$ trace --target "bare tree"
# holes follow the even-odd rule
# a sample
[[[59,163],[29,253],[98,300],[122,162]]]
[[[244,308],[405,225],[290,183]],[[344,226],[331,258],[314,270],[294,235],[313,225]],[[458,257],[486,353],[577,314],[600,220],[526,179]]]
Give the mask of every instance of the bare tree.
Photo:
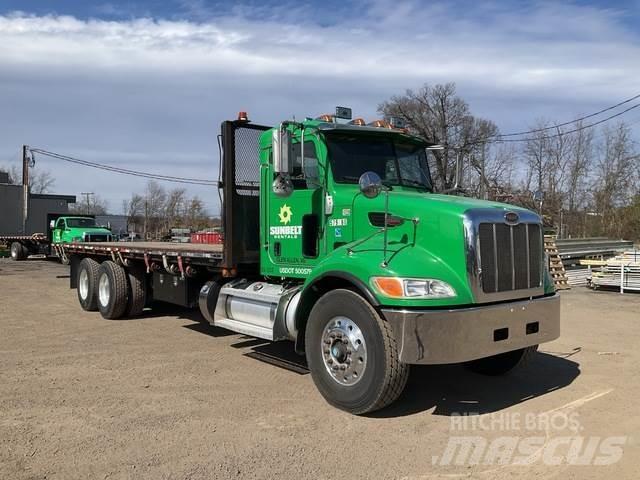
[[[638,191],[638,169],[639,163],[638,156],[634,155],[630,129],[625,123],[621,122],[614,126],[605,126],[602,131],[603,137],[598,158],[595,163],[593,187],[593,200],[595,209],[600,220],[601,232],[610,235],[619,235],[622,227],[617,210],[631,203],[632,198]]]
[[[50,171],[30,168],[29,177],[29,184],[31,193],[38,194],[42,194],[49,193],[55,183],[55,179]],[[9,183],[12,184],[18,185],[22,183],[22,174],[16,166],[12,165],[9,169],[6,170],[9,175]]]
[[[177,188],[168,192],[166,199],[164,210],[165,226],[167,230],[173,226],[182,226],[184,213],[186,209],[186,205],[187,201],[186,196],[186,190],[183,188]]]
[[[71,204],[69,208],[70,213],[81,215],[105,215],[108,211],[108,202],[98,195],[87,196],[87,201],[78,203]]]
[[[455,167],[457,155],[473,156],[476,162],[473,168],[479,173],[480,181],[487,189],[487,181],[482,172],[487,161],[487,151],[481,146],[490,138],[498,133],[498,127],[489,120],[480,119],[471,115],[468,104],[456,94],[455,83],[431,85],[426,84],[417,91],[409,90],[403,95],[395,96],[379,105],[378,111],[387,116],[395,116],[404,119],[410,131],[415,134],[444,147],[443,151],[434,151],[435,167],[432,173],[437,187],[441,189],[451,188],[455,181]]]
[[[42,194],[50,192],[55,182],[53,175],[48,171],[40,170],[38,171],[31,171],[29,178],[29,183],[31,192],[37,194]]]
[[[142,223],[142,218],[144,214],[144,199],[140,194],[132,193],[130,200],[123,200],[123,213],[127,218],[127,230],[131,231],[140,230]]]

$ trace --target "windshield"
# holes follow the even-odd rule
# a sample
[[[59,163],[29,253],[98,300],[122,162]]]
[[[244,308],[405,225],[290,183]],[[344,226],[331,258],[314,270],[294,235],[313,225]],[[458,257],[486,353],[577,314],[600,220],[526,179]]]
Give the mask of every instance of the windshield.
[[[71,228],[74,227],[96,227],[96,223],[94,219],[88,218],[68,218],[67,221],[67,226]]]
[[[378,174],[386,185],[400,185],[421,188],[433,191],[424,145],[416,144],[398,139],[360,135],[352,135],[335,134],[327,136],[327,143],[330,161],[335,181],[339,183],[357,183],[361,175],[369,170]]]

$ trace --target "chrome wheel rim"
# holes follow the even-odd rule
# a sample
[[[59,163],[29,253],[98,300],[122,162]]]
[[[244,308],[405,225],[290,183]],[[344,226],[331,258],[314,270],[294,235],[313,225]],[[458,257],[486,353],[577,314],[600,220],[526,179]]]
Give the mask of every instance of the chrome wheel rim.
[[[326,369],[334,380],[341,385],[348,386],[354,385],[360,381],[366,369],[367,363],[367,347],[361,331],[357,324],[347,317],[339,316],[331,319],[324,328],[321,347],[323,361]]]
[[[110,297],[110,283],[107,274],[102,274],[99,281],[99,297],[100,303],[104,308],[108,305]]]
[[[86,300],[88,296],[89,288],[88,274],[86,270],[84,268],[80,273],[78,286],[79,284],[79,291],[80,295],[83,300]]]

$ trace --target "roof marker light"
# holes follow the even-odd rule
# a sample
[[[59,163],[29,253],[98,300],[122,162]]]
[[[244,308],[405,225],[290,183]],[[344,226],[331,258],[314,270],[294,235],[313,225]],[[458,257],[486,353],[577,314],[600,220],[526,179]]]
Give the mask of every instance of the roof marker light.
[[[366,124],[365,120],[362,118],[358,118],[354,119],[347,123],[350,125],[359,126],[365,126]]]
[[[327,114],[322,114],[315,119],[318,120],[325,122],[331,123],[335,123],[335,118],[333,115]]]
[[[375,121],[369,123],[368,126],[372,127],[381,128],[389,128],[389,129],[393,128],[389,123],[383,120],[377,119],[379,120],[373,120]]]

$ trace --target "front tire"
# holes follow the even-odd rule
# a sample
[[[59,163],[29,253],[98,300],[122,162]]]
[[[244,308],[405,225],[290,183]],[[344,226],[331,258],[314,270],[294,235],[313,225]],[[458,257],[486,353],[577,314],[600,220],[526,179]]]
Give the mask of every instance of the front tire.
[[[78,299],[81,306],[85,311],[98,311],[98,279],[100,264],[96,261],[90,258],[84,258],[80,263],[78,267],[77,288]]]
[[[327,293],[318,300],[311,311],[305,333],[306,356],[311,375],[317,388],[325,399],[334,406],[354,414],[365,414],[382,408],[390,404],[400,396],[406,384],[409,372],[409,365],[400,362],[396,343],[391,327],[363,297],[349,290],[339,289]]]
[[[530,361],[537,351],[539,345],[535,345],[521,349],[471,361],[466,363],[465,366],[476,373],[489,376],[497,376],[509,373],[517,369],[525,367]]]
[[[105,261],[100,266],[98,276],[98,308],[103,318],[110,319],[117,319],[122,317],[127,306],[128,300],[128,290],[127,275],[124,268],[111,261]]]

